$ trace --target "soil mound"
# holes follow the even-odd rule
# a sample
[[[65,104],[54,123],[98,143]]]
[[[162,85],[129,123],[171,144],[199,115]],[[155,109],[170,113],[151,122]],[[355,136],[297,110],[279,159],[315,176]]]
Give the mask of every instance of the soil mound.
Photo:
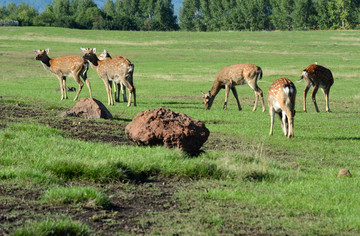
[[[169,148],[178,148],[183,151],[190,153],[198,152],[201,147],[206,141],[210,133],[209,131],[201,121],[193,119],[188,115],[181,113],[177,113],[170,110],[159,107],[158,109],[152,110],[148,110],[141,112],[134,117],[133,121],[126,126],[125,133],[131,141],[139,145],[162,145]]]

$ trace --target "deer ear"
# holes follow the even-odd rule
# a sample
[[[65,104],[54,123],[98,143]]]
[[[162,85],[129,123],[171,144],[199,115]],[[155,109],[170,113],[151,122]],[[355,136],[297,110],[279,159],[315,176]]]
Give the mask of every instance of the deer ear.
[[[34,52],[37,53],[38,53],[38,50],[37,49],[33,49]]]
[[[50,53],[49,52],[49,48],[45,49],[46,54]]]
[[[202,91],[201,91],[204,96],[206,93]]]
[[[94,48],[92,49],[93,53],[96,53],[96,48]]]
[[[107,54],[107,52],[105,48],[104,50],[104,54]]]
[[[83,52],[87,51],[86,50],[85,48],[80,47],[80,48],[82,51]]]

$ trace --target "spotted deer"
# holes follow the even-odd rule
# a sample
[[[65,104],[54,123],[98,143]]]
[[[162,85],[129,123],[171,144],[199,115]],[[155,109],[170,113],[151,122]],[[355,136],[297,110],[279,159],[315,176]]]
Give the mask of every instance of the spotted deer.
[[[114,105],[114,102],[112,94],[111,81],[121,81],[129,91],[128,107],[131,105],[132,95],[134,96],[134,106],[136,106],[136,92],[135,88],[133,84],[133,77],[134,65],[128,60],[122,57],[118,56],[114,58],[100,61],[96,54],[96,48],[80,48],[84,53],[83,58],[89,61],[93,69],[97,71],[98,75],[102,78],[106,88],[108,99],[108,105]]]
[[[74,100],[77,100],[80,93],[82,89],[84,84],[80,79],[80,76],[85,81],[87,86],[89,90],[90,98],[92,98],[92,95],[90,83],[87,77],[87,72],[89,68],[89,63],[80,56],[74,56],[58,57],[54,59],[49,58],[48,54],[50,49],[40,50],[42,49],[33,49],[36,54],[35,60],[40,60],[45,69],[56,75],[58,79],[60,84],[61,96],[61,100],[68,98],[67,94],[66,79],[67,76],[72,76],[75,80],[79,86],[78,92],[76,94]]]
[[[269,110],[271,121],[270,131],[269,135],[273,135],[273,130],[275,112],[281,120],[281,126],[285,136],[289,138],[294,137],[294,122],[295,110],[296,88],[294,84],[290,80],[286,78],[281,78],[274,81],[269,88],[267,97],[268,99]]]
[[[257,86],[257,80],[262,78],[262,72],[261,68],[255,65],[248,63],[244,63],[240,64],[237,64],[225,67],[221,69],[216,78],[210,91],[207,93],[202,92],[206,110],[210,109],[216,96],[221,89],[225,87],[225,101],[223,109],[226,110],[230,88],[237,101],[238,109],[240,110],[242,109],[240,104],[235,86],[240,85],[247,84],[254,90],[255,94],[255,104],[253,110],[254,112],[257,108],[258,98],[261,98],[262,107],[264,113],[265,109],[264,99],[262,90]]]
[[[316,112],[321,112],[320,111],[317,105],[316,98],[316,94],[319,88],[321,88],[325,96],[326,104],[326,112],[330,112],[329,103],[329,95],[330,89],[334,82],[333,76],[330,70],[320,65],[315,64],[311,64],[307,68],[303,70],[302,75],[300,79],[298,82],[305,78],[304,102],[304,106],[303,109],[305,113],[306,111],[306,97],[309,90],[311,86],[313,86],[312,97],[313,102],[316,110]]]
[[[120,102],[120,90],[123,96],[123,100],[124,102],[128,102],[126,95],[126,91],[125,86],[121,81],[113,81],[114,86],[115,102]],[[98,59],[101,60],[112,59],[111,55],[104,49],[104,50],[100,55],[99,53]]]

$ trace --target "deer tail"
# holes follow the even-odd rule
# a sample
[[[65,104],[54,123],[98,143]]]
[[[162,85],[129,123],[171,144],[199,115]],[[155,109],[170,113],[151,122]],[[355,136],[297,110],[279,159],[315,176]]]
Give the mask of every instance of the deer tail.
[[[258,66],[259,74],[259,80],[261,80],[263,75],[262,69],[259,67]]]

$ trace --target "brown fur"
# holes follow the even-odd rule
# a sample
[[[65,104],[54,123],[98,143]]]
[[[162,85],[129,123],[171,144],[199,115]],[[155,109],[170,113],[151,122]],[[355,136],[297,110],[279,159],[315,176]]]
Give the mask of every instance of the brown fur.
[[[81,76],[87,85],[89,90],[90,98],[92,98],[92,95],[90,83],[87,77],[88,64],[82,57],[78,56],[72,56],[60,57],[53,59],[49,58],[48,55],[49,49],[43,50],[39,49],[39,50],[33,49],[36,54],[35,59],[41,61],[45,69],[56,75],[58,79],[60,84],[61,96],[61,100],[69,98],[67,97],[66,80],[66,76],[72,76],[78,84],[79,88],[74,100],[77,100],[80,93],[84,84],[80,79]]]
[[[134,106],[136,106],[136,97],[135,88],[133,84],[133,75],[134,65],[130,61],[125,58],[119,56],[111,59],[103,60],[104,61],[99,60],[95,53],[97,49],[87,48],[89,49],[81,48],[84,53],[83,58],[90,61],[92,68],[96,70],[98,74],[103,80],[107,91],[108,99],[108,105],[114,105],[114,102],[112,94],[111,81],[116,81],[118,80],[122,82],[129,91],[129,96],[128,105],[130,107],[131,103],[132,93],[134,96]]]
[[[281,125],[285,136],[289,138],[294,137],[294,123],[295,109],[296,89],[295,85],[287,78],[281,78],[274,81],[270,87],[268,91],[268,99],[269,111],[271,119],[270,136],[273,132],[274,118],[276,112],[281,121]]]
[[[257,86],[257,78],[262,79],[262,72],[261,68],[255,65],[248,63],[243,63],[241,64],[237,64],[230,66],[222,68],[218,74],[214,83],[209,93],[203,93],[203,97],[206,110],[210,109],[214,100],[220,89],[225,88],[225,101],[223,109],[226,110],[227,106],[228,97],[230,89],[231,89],[236,99],[238,106],[239,111],[242,109],[240,104],[235,86],[242,85],[246,83],[254,90],[256,99],[253,111],[256,111],[258,99],[260,96],[264,113],[265,107],[262,90]]]
[[[329,95],[330,89],[334,82],[333,76],[330,70],[322,66],[316,64],[312,64],[307,67],[307,68],[303,70],[301,78],[298,82],[305,78],[304,102],[304,107],[303,109],[305,113],[306,111],[306,97],[309,90],[312,85],[314,87],[312,93],[312,98],[315,108],[317,112],[320,112],[317,105],[316,98],[316,94],[319,88],[321,88],[322,89],[325,96],[326,104],[326,112],[330,112],[329,103]]]
[[[121,81],[113,81],[114,88],[115,102],[120,102],[120,90],[123,96],[123,102],[128,102],[126,95],[126,91],[125,86]],[[103,60],[112,59],[111,55],[105,50],[100,54],[99,54],[98,58],[99,60]],[[130,61],[128,62],[132,64]]]

